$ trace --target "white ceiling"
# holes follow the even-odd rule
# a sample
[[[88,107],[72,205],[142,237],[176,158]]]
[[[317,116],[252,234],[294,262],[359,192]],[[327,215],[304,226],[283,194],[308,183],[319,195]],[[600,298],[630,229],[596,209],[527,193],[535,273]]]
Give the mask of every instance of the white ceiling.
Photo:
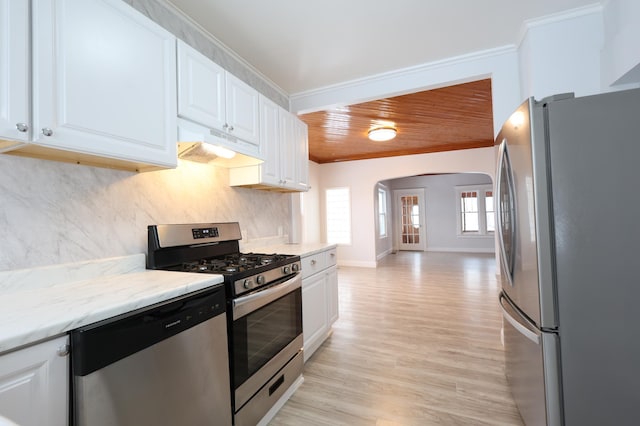
[[[287,93],[294,94],[351,80],[478,51],[517,43],[525,21],[588,5],[598,4],[597,0],[324,0],[168,0],[197,22],[213,36],[245,60]]]

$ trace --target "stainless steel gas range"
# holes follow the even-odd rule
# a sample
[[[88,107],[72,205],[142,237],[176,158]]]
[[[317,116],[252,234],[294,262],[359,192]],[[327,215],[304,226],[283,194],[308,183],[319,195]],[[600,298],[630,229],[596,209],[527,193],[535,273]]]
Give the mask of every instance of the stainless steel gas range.
[[[241,253],[239,249],[240,227],[237,222],[229,223],[209,223],[170,225],[154,225],[148,227],[148,249],[147,268],[153,269],[222,274],[224,278],[227,304],[227,322],[232,402],[232,409],[235,425],[255,425],[284,393],[301,376],[303,366],[302,305],[300,263],[299,256],[277,254]]]

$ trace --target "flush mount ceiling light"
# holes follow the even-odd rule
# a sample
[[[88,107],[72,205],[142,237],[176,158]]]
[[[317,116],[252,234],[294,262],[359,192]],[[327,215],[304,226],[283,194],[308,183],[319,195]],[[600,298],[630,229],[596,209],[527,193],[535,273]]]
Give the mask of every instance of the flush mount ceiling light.
[[[397,131],[394,127],[385,126],[383,127],[379,127],[373,128],[369,130],[368,135],[369,139],[373,141],[379,141],[381,142],[390,140],[396,137]]]

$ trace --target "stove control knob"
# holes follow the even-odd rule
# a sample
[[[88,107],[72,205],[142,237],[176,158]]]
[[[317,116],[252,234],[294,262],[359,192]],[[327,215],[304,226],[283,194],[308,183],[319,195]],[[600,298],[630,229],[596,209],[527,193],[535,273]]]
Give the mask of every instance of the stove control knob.
[[[257,279],[256,279],[258,284],[261,285],[265,284],[265,277],[262,275],[258,275]]]
[[[295,263],[291,265],[292,271],[294,272],[298,272],[300,269],[300,265],[296,263]]]
[[[285,274],[289,274],[291,273],[291,269],[290,266],[285,266],[282,268],[282,272]]]
[[[247,279],[245,279],[243,283],[243,287],[246,289],[249,289],[251,286],[251,280]]]

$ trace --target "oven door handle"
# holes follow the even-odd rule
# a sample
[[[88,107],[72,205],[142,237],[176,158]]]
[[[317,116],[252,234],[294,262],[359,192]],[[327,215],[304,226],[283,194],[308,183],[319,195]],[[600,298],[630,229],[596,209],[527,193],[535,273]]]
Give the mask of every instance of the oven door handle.
[[[285,295],[301,287],[302,282],[300,274],[298,272],[295,276],[281,283],[267,289],[245,296],[233,300],[232,310],[233,314],[233,320],[240,318],[247,314],[260,308]]]

